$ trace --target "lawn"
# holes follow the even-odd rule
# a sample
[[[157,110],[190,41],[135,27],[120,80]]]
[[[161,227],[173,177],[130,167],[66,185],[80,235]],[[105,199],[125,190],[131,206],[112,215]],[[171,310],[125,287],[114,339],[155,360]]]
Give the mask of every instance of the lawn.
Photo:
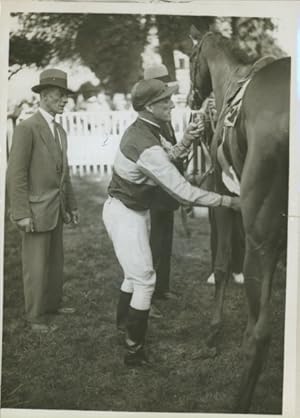
[[[210,264],[209,241],[209,226],[206,218],[188,220],[192,231],[191,239],[185,236],[179,214],[176,214],[175,233],[172,262],[172,288],[179,296],[178,301],[169,301],[158,305],[164,316],[160,319],[151,319],[149,326],[148,346],[153,363],[151,368],[135,370],[126,368],[123,364],[124,349],[115,329],[115,308],[122,274],[101,221],[102,205],[106,196],[106,180],[76,178],[73,182],[81,210],[81,224],[78,228],[65,227],[65,280],[64,291],[65,305],[76,307],[76,315],[56,317],[55,323],[60,327],[56,332],[45,335],[35,335],[24,322],[24,307],[21,274],[19,234],[10,223],[6,222],[4,290],[4,310],[2,380],[2,407],[10,408],[171,412],[231,412],[241,373],[243,357],[241,351],[242,334],[246,321],[246,305],[243,287],[230,282],[227,292],[224,313],[225,323],[221,351],[215,358],[203,359],[199,356],[199,350],[208,331],[214,293],[214,287],[206,284]],[[251,409],[252,413],[281,414],[282,398],[285,273],[282,268],[276,272],[272,297],[273,319],[273,341],[265,369],[259,381]]]

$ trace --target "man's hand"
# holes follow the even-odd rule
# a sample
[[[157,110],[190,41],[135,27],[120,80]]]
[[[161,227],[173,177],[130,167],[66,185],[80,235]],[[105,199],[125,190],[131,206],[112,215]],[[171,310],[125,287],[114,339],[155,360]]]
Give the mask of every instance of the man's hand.
[[[16,224],[19,229],[24,232],[34,232],[34,229],[33,222],[32,218],[23,218],[23,219],[16,221]]]
[[[232,197],[227,195],[223,195],[221,198],[221,202],[220,205],[226,207],[230,208],[234,210],[239,211],[240,209],[240,198],[238,197]]]
[[[70,216],[71,214],[71,221],[74,225],[78,225],[80,221],[80,215],[78,210],[77,209],[72,211],[71,210]]]

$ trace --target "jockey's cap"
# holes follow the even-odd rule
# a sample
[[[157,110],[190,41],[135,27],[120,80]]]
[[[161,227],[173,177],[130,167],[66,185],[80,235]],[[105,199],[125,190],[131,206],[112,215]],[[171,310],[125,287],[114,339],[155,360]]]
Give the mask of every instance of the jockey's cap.
[[[142,80],[138,82],[133,86],[131,94],[132,98],[132,105],[135,111],[139,111],[143,110],[145,106],[150,105],[170,97],[178,91],[178,85],[169,86],[163,82],[159,80],[155,79],[150,79],[148,80]]]

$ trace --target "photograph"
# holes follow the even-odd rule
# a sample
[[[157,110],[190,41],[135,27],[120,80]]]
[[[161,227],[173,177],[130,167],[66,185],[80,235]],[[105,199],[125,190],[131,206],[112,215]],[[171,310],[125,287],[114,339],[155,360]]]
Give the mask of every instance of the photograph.
[[[166,413],[273,415],[295,417],[297,302],[298,252],[298,203],[295,147],[295,122],[296,14],[279,7],[267,8],[236,2],[237,8],[229,7],[174,4],[118,4],[41,0],[20,4],[8,1],[1,16],[3,38],[1,84],[4,94],[1,116],[1,135],[3,226],[1,409],[16,412],[52,411],[58,418],[62,412],[87,412]]]

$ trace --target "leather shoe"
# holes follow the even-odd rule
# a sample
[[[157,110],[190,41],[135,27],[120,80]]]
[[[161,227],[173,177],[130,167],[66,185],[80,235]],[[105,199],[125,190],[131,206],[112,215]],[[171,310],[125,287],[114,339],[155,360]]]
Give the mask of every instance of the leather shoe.
[[[32,323],[31,326],[32,331],[42,333],[47,333],[56,331],[58,328],[58,326],[53,324],[53,325],[42,324],[36,323]]]
[[[57,314],[73,314],[77,311],[74,308],[70,307],[64,307],[60,308],[57,310]]]
[[[130,352],[132,351],[127,352],[127,353],[124,358],[124,362],[126,366],[131,367],[139,367],[148,366],[148,368],[151,364],[145,352],[143,346],[136,351]]]

